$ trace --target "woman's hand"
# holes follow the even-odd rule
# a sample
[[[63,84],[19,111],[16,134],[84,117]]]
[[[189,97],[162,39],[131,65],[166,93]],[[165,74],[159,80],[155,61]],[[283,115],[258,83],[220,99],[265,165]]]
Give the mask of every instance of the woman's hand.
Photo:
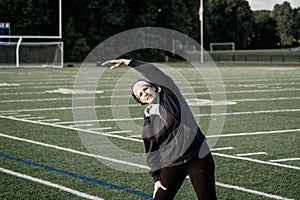
[[[113,65],[109,68],[112,69],[116,68],[123,64],[128,66],[128,64],[129,64],[131,60],[127,59],[119,59],[115,60],[110,60],[103,63],[102,62],[102,66],[109,65],[107,64]]]
[[[156,181],[154,185],[154,187],[153,198],[154,198],[159,188],[164,189],[162,190],[166,190],[166,187],[163,186],[161,182],[162,181]]]

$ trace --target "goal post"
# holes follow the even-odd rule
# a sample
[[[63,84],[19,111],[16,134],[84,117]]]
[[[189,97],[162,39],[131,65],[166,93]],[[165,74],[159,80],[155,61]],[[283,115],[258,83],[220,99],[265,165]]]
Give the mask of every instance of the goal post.
[[[0,67],[11,67],[11,68],[15,67],[19,68],[20,67],[52,67],[63,68],[63,42],[59,41],[55,42],[23,42],[21,36],[17,42],[0,42]]]
[[[210,43],[210,51],[217,51],[228,50],[235,51],[235,43],[233,42],[224,42],[220,43]]]
[[[33,30],[38,30],[33,26],[30,35],[18,34],[17,30],[13,30],[9,29],[15,24],[11,24],[10,19],[5,19],[5,22],[0,21],[0,68],[3,67],[63,67],[63,48],[64,50],[62,39],[62,0],[54,0],[51,4],[53,5],[52,12],[48,12],[53,14],[49,16],[50,22],[53,26],[53,32],[45,33],[41,34]],[[31,20],[29,21],[35,20],[31,16],[35,16],[34,9],[30,16],[25,15],[24,16],[22,12],[18,13],[22,19]],[[30,2],[33,6],[40,3],[41,0]]]

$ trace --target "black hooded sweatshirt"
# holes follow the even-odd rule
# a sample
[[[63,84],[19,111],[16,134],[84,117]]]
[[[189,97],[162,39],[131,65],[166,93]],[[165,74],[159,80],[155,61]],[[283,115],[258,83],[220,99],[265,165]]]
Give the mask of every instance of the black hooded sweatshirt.
[[[150,173],[155,182],[160,179],[160,169],[182,164],[192,159],[197,155],[201,158],[208,154],[210,151],[206,143],[206,138],[202,133],[189,107],[174,81],[162,71],[152,64],[132,59],[131,60],[128,66],[132,67],[140,73],[153,84],[162,89],[159,93],[159,114],[144,116],[144,124],[142,132],[143,141],[145,146],[145,150],[147,155],[147,163],[151,170]]]

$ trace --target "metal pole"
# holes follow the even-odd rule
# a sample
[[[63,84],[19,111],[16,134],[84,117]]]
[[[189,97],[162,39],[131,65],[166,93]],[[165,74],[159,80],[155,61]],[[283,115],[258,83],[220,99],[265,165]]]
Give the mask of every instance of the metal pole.
[[[59,38],[62,39],[62,0],[59,0]]]
[[[200,26],[200,45],[201,43],[200,49],[200,53],[201,63],[205,62],[204,61],[203,54],[203,23],[204,25],[203,18],[203,13],[204,9],[202,8],[204,8],[203,4],[203,0],[200,0],[199,14]]]
[[[19,49],[23,38],[21,36],[18,40],[16,50],[16,67],[19,68],[20,66],[20,62],[19,64],[20,60],[19,57],[20,59]]]

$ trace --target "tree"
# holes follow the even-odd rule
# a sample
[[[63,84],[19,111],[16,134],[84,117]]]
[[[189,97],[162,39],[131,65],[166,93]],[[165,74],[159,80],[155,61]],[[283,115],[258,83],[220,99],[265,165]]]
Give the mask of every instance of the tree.
[[[157,19],[158,15],[161,10],[160,8],[157,0],[149,0],[145,1],[137,0],[132,0],[127,2],[126,2],[129,9],[129,11],[127,15],[127,20],[126,27],[128,27],[128,29],[140,27],[144,27],[155,26],[157,25]]]
[[[86,8],[87,20],[88,21],[84,22],[87,26],[85,32],[88,44],[93,47],[97,45],[101,42],[109,37],[127,29],[126,25],[126,21],[128,13],[128,8],[125,0],[90,0]]]
[[[252,33],[249,47],[256,49],[269,48],[276,48],[278,43],[280,40],[278,36],[277,37],[276,25],[276,21],[271,16],[271,11],[267,11],[263,10],[264,11],[257,11],[253,12],[253,29]]]
[[[0,3],[1,11],[0,9],[1,21],[12,23],[11,24],[11,34],[14,35],[58,35],[58,4],[53,4],[53,2],[49,0],[41,0],[37,1],[29,0],[25,1],[21,0],[1,0]]]
[[[69,18],[68,22],[67,23],[64,27],[64,45],[65,49],[64,53],[65,57],[65,60],[70,61],[74,61],[78,62],[82,60],[87,54],[90,50],[90,48],[87,43],[85,38],[83,36],[79,31],[75,29],[74,22],[73,18]]]
[[[185,4],[187,8],[187,12],[189,16],[190,14],[191,20],[191,25],[190,23],[191,28],[191,32],[189,34],[190,37],[197,41],[200,41],[200,25],[199,16],[198,12],[199,12],[200,1],[198,0],[190,0],[188,1],[184,1]],[[206,1],[204,0],[204,5]],[[205,10],[204,11],[205,13]]]
[[[252,12],[249,5],[247,1],[243,0],[208,0],[207,5],[206,12],[206,16],[210,16],[206,22],[209,25],[205,27],[208,29],[206,34],[209,34],[205,37],[208,38],[207,42],[235,42],[237,48],[244,48],[247,46],[249,37],[252,29]]]
[[[280,42],[283,47],[287,45],[290,46],[291,46],[293,41],[292,30],[294,16],[293,14],[293,10],[289,2],[286,1],[282,4],[276,4],[272,12],[272,16],[273,16],[277,24],[277,31],[280,38]]]
[[[300,7],[295,9],[294,10],[294,18],[292,26],[292,34],[296,43],[298,43],[299,46],[300,42]]]

